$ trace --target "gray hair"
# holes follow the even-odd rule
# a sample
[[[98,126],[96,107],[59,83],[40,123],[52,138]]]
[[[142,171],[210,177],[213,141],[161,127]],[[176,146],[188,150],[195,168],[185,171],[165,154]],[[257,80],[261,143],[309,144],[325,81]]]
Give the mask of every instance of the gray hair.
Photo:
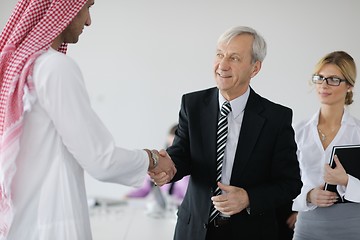
[[[218,44],[220,43],[224,43],[224,42],[228,43],[235,37],[242,34],[248,34],[252,35],[254,39],[252,49],[252,63],[254,63],[257,61],[263,62],[267,52],[267,45],[265,39],[253,29],[249,27],[243,26],[236,26],[238,27],[233,27],[224,32],[219,38],[218,40]]]

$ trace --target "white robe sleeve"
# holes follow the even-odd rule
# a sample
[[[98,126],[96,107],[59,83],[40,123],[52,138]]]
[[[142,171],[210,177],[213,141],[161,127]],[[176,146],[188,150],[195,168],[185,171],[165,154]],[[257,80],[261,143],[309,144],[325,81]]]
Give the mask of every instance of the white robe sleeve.
[[[50,55],[46,61],[42,61],[34,73],[35,85],[38,96],[38,101],[48,114],[52,121],[58,133],[61,137],[64,145],[83,168],[92,176],[99,180],[123,184],[130,186],[141,186],[145,178],[149,163],[147,153],[142,150],[128,150],[115,146],[113,138],[91,107],[89,99],[80,69],[75,62],[65,55],[60,53]]]

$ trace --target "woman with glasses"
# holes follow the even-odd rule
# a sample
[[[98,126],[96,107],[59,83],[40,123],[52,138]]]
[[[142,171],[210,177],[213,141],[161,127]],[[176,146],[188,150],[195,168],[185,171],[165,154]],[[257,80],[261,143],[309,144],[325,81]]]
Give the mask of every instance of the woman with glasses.
[[[360,144],[360,121],[352,116],[346,107],[353,102],[353,88],[355,84],[356,72],[356,66],[353,58],[345,52],[338,51],[327,54],[317,63],[312,79],[320,104],[320,109],[310,119],[301,122],[295,126],[296,139],[298,146],[298,159],[300,164],[303,186],[300,195],[294,200],[293,210],[298,211],[297,221],[295,225],[294,240],[333,240],[337,239],[358,240],[360,235],[360,180],[348,174],[341,164],[341,159],[335,157],[334,161],[337,166],[333,169],[328,165],[334,145],[349,145]],[[324,190],[324,182],[337,185],[337,193]],[[339,203],[340,197],[344,199],[344,203]]]

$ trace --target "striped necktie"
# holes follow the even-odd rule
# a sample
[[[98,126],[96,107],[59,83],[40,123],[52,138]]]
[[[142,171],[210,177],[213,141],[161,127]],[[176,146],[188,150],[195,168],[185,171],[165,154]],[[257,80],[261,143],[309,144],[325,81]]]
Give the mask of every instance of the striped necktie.
[[[231,106],[229,102],[225,101],[222,106],[221,111],[220,118],[219,116],[217,131],[217,151],[216,172],[216,183],[221,181],[221,177],[223,161],[227,138],[228,132],[228,123],[227,116],[231,111]],[[219,211],[215,209],[215,208],[213,204],[210,213],[209,222],[211,222],[218,216],[220,212]],[[214,194],[214,196],[219,195],[221,194],[221,190],[216,184],[216,188]]]

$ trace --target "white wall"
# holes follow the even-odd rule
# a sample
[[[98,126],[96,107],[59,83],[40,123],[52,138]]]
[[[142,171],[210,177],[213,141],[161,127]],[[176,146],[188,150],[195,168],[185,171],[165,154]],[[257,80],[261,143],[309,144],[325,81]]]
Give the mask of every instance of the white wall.
[[[83,71],[93,106],[113,134],[119,145],[128,148],[163,148],[166,134],[170,125],[177,121],[181,94],[214,86],[212,67],[217,38],[223,31],[235,25],[248,25],[259,31],[268,42],[268,53],[260,73],[252,82],[252,87],[259,93],[274,101],[291,107],[294,111],[294,123],[309,116],[318,109],[318,101],[308,82],[314,66],[318,59],[328,52],[336,50],[344,50],[353,55],[360,69],[360,35],[358,25],[360,21],[360,0],[302,0],[261,0],[255,1],[233,0],[190,0],[179,1],[163,0],[106,0],[97,0],[92,10],[92,26],[85,30],[78,45],[69,47],[68,54],[76,59]],[[120,196],[129,189],[114,184],[100,183],[87,176],[88,191],[89,195]],[[15,4],[15,0],[1,0],[0,5],[0,28],[4,26]],[[352,113],[360,119],[359,94],[358,86],[355,90],[355,102],[350,108]]]

